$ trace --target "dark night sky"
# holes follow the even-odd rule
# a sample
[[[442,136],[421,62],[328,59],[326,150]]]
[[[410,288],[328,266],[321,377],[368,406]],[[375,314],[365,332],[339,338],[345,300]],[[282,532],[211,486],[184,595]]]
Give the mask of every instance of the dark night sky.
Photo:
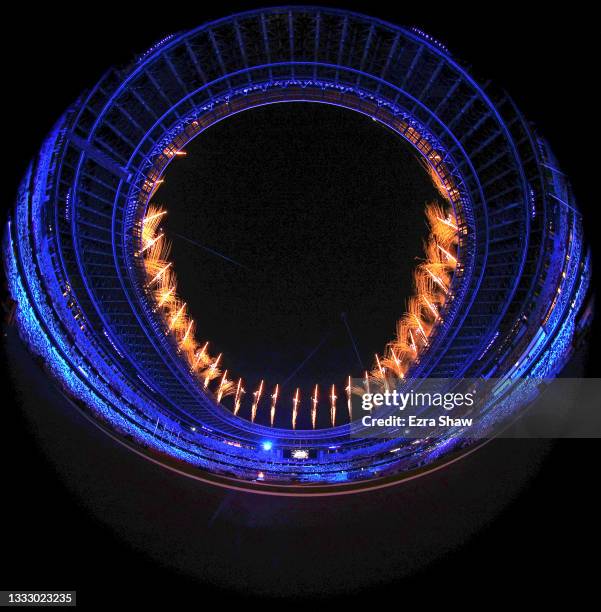
[[[394,335],[395,325],[412,290],[412,272],[423,253],[422,242],[427,233],[423,206],[438,195],[411,147],[385,127],[356,112],[318,104],[287,103],[245,111],[209,128],[186,147],[187,157],[174,159],[154,200],[169,210],[165,229],[173,244],[172,258],[178,275],[179,293],[188,303],[199,328],[199,339],[211,339],[213,353],[224,352],[224,365],[234,375],[240,375],[254,388],[263,377],[272,385],[288,380],[289,394],[297,385],[307,397],[314,383],[342,385],[347,374],[363,374],[341,316],[344,311],[365,367],[371,367],[374,357]],[[182,235],[233,259],[245,267],[235,265],[178,237]],[[291,378],[298,366],[320,345],[313,357]]]
[[[8,401],[3,414],[2,563],[0,588],[77,588],[81,607],[114,607],[117,594],[125,607],[140,605],[179,609],[212,595],[224,604],[242,601],[246,606],[256,594],[340,596],[346,603],[388,607],[392,599],[405,605],[448,606],[449,598],[482,601],[481,590],[498,602],[515,605],[515,596],[535,593],[539,607],[549,595],[592,593],[599,580],[589,554],[599,548],[598,511],[592,495],[599,464],[599,440],[571,440],[555,443],[550,451],[539,443],[493,444],[444,471],[380,493],[326,502],[313,500],[279,502],[198,487],[152,466],[87,428],[12,339],[10,358],[18,379],[3,386]],[[575,3],[529,14],[522,1],[493,4],[348,2],[344,6],[405,25],[416,25],[444,41],[460,61],[468,63],[476,74],[508,89],[525,114],[549,140],[563,168],[572,179],[581,207],[590,214],[598,204],[598,187],[577,146],[597,141],[596,98],[588,92],[598,55],[598,20]],[[109,1],[94,6],[93,17],[64,3],[36,6],[35,18],[28,3],[13,5],[3,36],[5,98],[12,112],[4,127],[7,146],[3,160],[2,202],[9,207],[28,163],[56,119],[84,88],[92,86],[109,66],[123,64],[166,34],[261,4],[247,1],[190,8],[163,6],[161,12]],[[184,173],[202,158],[225,189],[243,189],[243,183],[232,180],[231,155],[241,159],[244,143],[219,142],[226,172],[200,149],[180,164]],[[283,164],[274,153],[282,135],[259,130],[259,111],[239,118],[248,134],[269,145],[259,151],[262,164]],[[266,243],[261,243],[262,252],[238,244],[235,254],[252,268],[269,266],[273,276],[278,264],[265,255]],[[364,126],[366,142],[402,156],[401,145],[371,125]],[[329,134],[309,129],[309,134],[293,134],[331,165],[334,159],[318,148]],[[266,296],[264,282],[253,288],[248,274],[239,288],[239,302],[249,295]],[[200,137],[199,146],[234,125],[231,119]],[[379,166],[400,182],[406,164]],[[364,124],[360,116],[339,112],[336,121]],[[251,189],[281,197],[282,193],[251,181]],[[325,183],[328,189],[343,189],[337,167],[329,166],[339,179]],[[352,146],[359,166],[371,149]],[[350,134],[337,128],[334,140],[349,144]],[[345,277],[328,268],[322,276],[309,269],[314,284],[318,276]],[[413,248],[407,244],[398,251],[409,262]],[[322,224],[304,225],[302,231],[323,232]],[[284,340],[299,347],[304,339],[299,334]],[[170,177],[161,196],[180,183]],[[393,201],[384,190],[377,195],[389,207]],[[250,152],[241,168],[251,176]],[[267,345],[248,341],[248,353]],[[345,273],[363,267],[350,261]],[[591,361],[591,374],[600,372],[598,362]],[[178,268],[186,260],[175,250]],[[229,328],[214,321],[220,335]],[[220,273],[233,275],[235,270],[223,266]],[[417,197],[407,204],[424,208]],[[190,302],[195,302],[196,290],[190,286]],[[282,178],[295,170],[284,166]],[[218,262],[207,258],[216,274]],[[381,329],[389,331],[383,312]],[[314,159],[305,160],[317,174]],[[545,581],[534,580],[536,569]],[[348,164],[356,162],[343,150]],[[356,226],[352,238],[361,239]],[[202,226],[192,232],[200,238]]]

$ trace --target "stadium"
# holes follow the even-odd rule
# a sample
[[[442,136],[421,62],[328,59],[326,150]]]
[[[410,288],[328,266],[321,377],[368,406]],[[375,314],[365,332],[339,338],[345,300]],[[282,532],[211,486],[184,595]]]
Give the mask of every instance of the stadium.
[[[226,487],[280,495],[327,495],[382,487],[436,468],[472,449],[476,443],[452,427],[444,435],[407,438],[401,429],[386,439],[365,437],[350,408],[354,385],[386,381],[386,371],[403,380],[444,379],[498,380],[503,391],[484,407],[482,439],[494,433],[541,393],[537,381],[559,375],[590,322],[590,256],[583,238],[583,222],[569,185],[544,139],[528,124],[507,93],[476,81],[444,45],[419,29],[407,29],[348,11],[296,6],[256,10],[232,16],[163,38],[125,68],[111,70],[60,117],[23,179],[4,237],[4,263],[20,336],[74,404],[110,436],[147,458],[190,477]],[[405,315],[400,308],[397,334],[368,372],[345,373],[320,393],[280,395],[278,385],[244,388],[243,379],[227,372],[227,355],[211,353],[209,338],[195,338],[196,322],[187,314],[185,296],[179,297],[162,220],[168,212],[156,204],[156,195],[167,171],[193,140],[228,118],[263,106],[286,103],[323,104],[359,113],[384,126],[415,149],[440,194],[442,205],[427,209],[431,249],[415,274],[415,298]],[[317,410],[328,412],[328,424],[317,427]]]

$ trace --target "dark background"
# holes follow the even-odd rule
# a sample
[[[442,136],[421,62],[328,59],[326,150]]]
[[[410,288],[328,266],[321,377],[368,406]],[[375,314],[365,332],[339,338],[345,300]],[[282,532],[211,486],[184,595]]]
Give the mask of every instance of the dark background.
[[[396,606],[414,597],[425,606],[449,599],[480,599],[475,590],[484,587],[488,600],[515,602],[523,588],[540,601],[547,595],[583,593],[594,586],[599,535],[595,490],[599,445],[595,440],[544,442],[498,441],[441,472],[381,493],[323,501],[278,500],[206,489],[153,468],[99,436],[50,387],[9,332],[10,363],[16,366],[17,385],[6,382],[2,422],[2,534],[0,588],[77,589],[80,603],[109,605],[118,595],[125,604],[206,605],[208,595],[216,595],[223,604],[260,595],[330,597],[385,605],[383,597],[392,596]],[[575,7],[526,15],[523,3],[473,8],[402,5],[400,10],[372,3],[345,3],[346,7],[406,25],[416,25],[442,40],[460,61],[471,64],[474,74],[508,89],[526,116],[540,128],[572,181],[581,206],[587,212],[589,236],[595,246],[594,210],[598,197],[594,150],[598,140],[595,98],[590,88],[597,71],[598,53],[594,19]],[[106,3],[96,6],[37,8],[17,5],[5,20],[4,57],[5,146],[2,201],[9,206],[25,167],[56,118],[83,89],[94,84],[108,66],[122,64],[166,34],[255,5],[222,3],[212,9],[164,6],[157,9]],[[598,375],[595,329],[588,374]]]

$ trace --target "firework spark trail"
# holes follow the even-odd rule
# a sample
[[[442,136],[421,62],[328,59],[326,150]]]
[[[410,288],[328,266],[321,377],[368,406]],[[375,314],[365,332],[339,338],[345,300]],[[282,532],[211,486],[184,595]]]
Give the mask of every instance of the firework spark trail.
[[[208,342],[206,342],[204,346],[198,351],[197,351],[194,363],[192,367],[193,371],[197,369],[201,362],[207,361],[207,354]]]
[[[182,337],[181,343],[185,343],[188,338],[190,334],[190,332],[193,326],[194,322],[193,320],[190,320],[183,338]]]
[[[443,253],[449,262],[449,263],[453,263],[456,264],[457,260],[455,256],[454,256],[448,251],[439,244],[436,244],[437,248]]]
[[[397,375],[399,378],[403,378],[404,375],[401,369],[401,362],[396,353],[394,349],[395,348],[390,348],[390,352],[394,365],[394,370],[396,371]]]
[[[347,380],[347,384],[345,388],[347,400],[347,406],[349,421],[353,420],[352,419],[352,394],[353,390],[352,387],[351,376],[349,375]]]
[[[222,356],[221,352],[215,360],[209,367],[206,371],[204,379],[204,388],[207,388],[211,380],[218,377],[220,373],[218,369],[218,366]]]
[[[415,341],[413,333],[413,330],[410,329],[408,333],[409,333],[410,341],[410,345],[413,352],[414,352],[416,356],[418,351]]]
[[[187,359],[191,371],[196,373],[206,389],[211,380],[221,377],[218,367],[220,356],[214,361],[207,352],[208,342],[201,350],[194,337],[195,323],[188,315],[186,303],[177,297],[177,281],[169,258],[171,246],[159,228],[167,212],[152,204],[141,224],[141,240],[143,247],[136,255],[143,256],[146,274],[146,288],[155,299],[155,312],[160,311],[166,323],[166,334],[173,334],[177,342],[179,352]],[[221,398],[232,392],[228,380],[217,392]]]
[[[172,266],[171,262],[169,262],[148,282],[146,286],[149,287],[151,286],[160,279],[165,272]]]
[[[448,293],[448,288],[442,278],[438,275],[437,275],[433,269],[436,264],[423,264],[424,268],[426,272],[432,279],[445,293]]]
[[[164,305],[167,301],[173,294],[175,290],[175,286],[173,286],[167,291],[162,293],[158,302],[157,307],[159,308]]]
[[[263,391],[264,381],[261,379],[259,387],[253,394],[253,401],[251,409],[251,422],[255,421],[257,411],[259,402],[261,398]]]
[[[234,415],[237,415],[240,409],[241,402],[242,396],[245,392],[242,386],[242,379],[239,377],[236,389],[234,404],[234,412],[233,410]]]
[[[279,386],[280,385],[276,384],[274,392],[271,396],[271,401],[272,399],[270,410],[270,426],[273,426],[275,418],[276,412],[276,406],[279,394]]]
[[[176,325],[186,307],[186,303],[184,302],[177,312],[172,316],[171,321],[169,327],[169,331],[172,331]]]
[[[385,370],[381,364],[378,354],[376,352],[375,357],[378,369],[383,378],[385,374]]]
[[[458,228],[458,227],[450,218],[446,217],[437,216],[437,219],[442,223],[449,226],[454,232],[457,232]]]
[[[458,225],[450,210],[435,201],[426,207],[426,216],[431,234],[424,244],[426,259],[414,272],[414,281],[415,293],[408,301],[407,313],[402,317],[397,325],[397,336],[388,346],[381,363],[377,362],[372,372],[374,379],[381,375],[381,366],[390,368],[403,379],[408,369],[419,357],[421,351],[429,346],[429,336],[434,326],[440,319],[440,309],[445,302],[451,285],[451,277],[458,264],[456,255],[458,240]],[[442,195],[449,203],[449,195],[439,176],[435,172],[432,179]]]
[[[164,183],[164,179],[159,179],[151,183],[151,187],[150,198],[152,198],[155,194],[159,187]]]
[[[387,371],[393,372],[400,378],[404,378],[407,371],[429,344],[429,336],[435,324],[441,320],[441,309],[450,290],[452,275],[457,266],[458,224],[449,208],[436,202],[426,206],[426,215],[431,233],[424,243],[425,259],[414,272],[414,295],[408,299],[407,311],[398,321],[396,338],[389,343],[382,357],[377,355],[371,372],[364,372],[363,387],[353,387],[350,375],[345,388],[349,420],[352,415],[352,395],[370,391],[370,379],[387,383]],[[188,316],[186,303],[179,299],[177,293],[177,280],[169,257],[171,245],[159,228],[167,212],[152,204],[141,224],[141,248],[136,254],[144,259],[146,274],[146,290],[154,297],[155,305],[154,311],[162,313],[168,333],[174,335],[180,352],[189,362],[191,372],[195,373],[206,390],[214,379],[221,379],[215,393],[218,403],[227,395],[234,395],[233,413],[238,415],[245,392],[241,377],[236,385],[227,378],[227,370],[222,374],[218,368],[222,355],[212,358],[208,352],[208,341],[201,348],[195,338],[195,322]],[[243,269],[247,267],[217,251],[178,234],[178,237]],[[457,189],[448,190],[433,170],[430,176],[448,204],[450,196],[458,197]],[[318,351],[331,334],[327,334],[282,385],[286,385]],[[341,316],[358,361],[361,365],[360,353],[344,312]],[[300,387],[293,396],[292,427],[296,430],[300,400]],[[330,421],[335,427],[336,413],[336,385],[332,385],[330,396]],[[253,393],[251,420],[255,420],[264,382],[262,379],[259,389]],[[280,389],[277,384],[271,397],[270,424],[274,425],[276,405]],[[317,384],[312,397],[311,424],[316,427],[318,399]],[[151,185],[156,189],[162,180]]]
[[[297,388],[293,399],[292,422],[292,430],[296,429],[297,418],[298,414],[298,407],[300,400],[300,388]]]
[[[143,221],[143,225],[145,225],[145,226],[152,221],[153,221],[162,217],[167,214],[167,210],[162,210],[158,212],[153,214],[151,214],[146,216]]]
[[[220,383],[217,394],[217,401],[220,403],[223,396],[222,393],[222,389],[224,384],[227,379],[227,370],[225,370],[225,371],[220,382]]]
[[[331,402],[330,411],[331,424],[334,428],[336,419],[336,402],[337,398],[335,386],[336,385],[332,384],[330,396],[330,404]]]
[[[434,317],[435,320],[437,320],[439,316],[439,314],[437,308],[429,301],[428,296],[424,295],[421,295],[421,300],[422,298],[423,302],[430,311]]]
[[[164,234],[159,234],[159,235],[152,239],[143,247],[139,253],[140,254],[144,253],[145,252],[152,247],[160,240],[164,237]]]
[[[230,395],[234,389],[234,384],[232,380],[228,380],[227,373],[227,369],[221,378],[221,382],[219,384],[219,388],[217,391],[217,401],[220,402],[226,395]]]
[[[386,391],[389,391],[389,383],[388,378],[386,374],[386,368],[382,364],[379,355],[375,353],[376,367],[377,369],[374,371],[372,371],[372,377],[376,378],[379,382],[383,384]]]

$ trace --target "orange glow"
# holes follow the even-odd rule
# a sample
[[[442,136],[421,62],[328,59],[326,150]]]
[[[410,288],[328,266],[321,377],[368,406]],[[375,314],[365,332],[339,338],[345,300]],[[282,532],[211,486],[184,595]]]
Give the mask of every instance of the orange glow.
[[[165,333],[175,337],[179,351],[188,362],[191,372],[195,373],[206,389],[212,380],[221,379],[222,383],[217,390],[218,401],[232,392],[231,381],[224,380],[218,367],[222,356],[214,360],[207,352],[208,342],[201,348],[195,337],[195,323],[188,314],[187,304],[177,296],[177,281],[172,264],[169,260],[171,245],[165,237],[160,227],[167,212],[156,205],[150,205],[140,226],[142,247],[136,256],[143,257],[146,276],[146,289],[154,301],[154,311],[161,314],[166,326]],[[153,185],[158,185],[163,181],[156,181]]]
[[[440,309],[446,300],[451,284],[452,274],[457,266],[458,225],[450,209],[436,202],[426,206],[426,216],[430,230],[430,234],[424,245],[426,259],[417,268],[414,273],[414,295],[408,300],[407,311],[398,322],[396,338],[390,342],[382,359],[377,358],[371,377],[382,379],[382,368],[387,368],[395,372],[398,377],[404,378],[410,366],[418,359],[421,352],[429,346],[429,336],[435,325],[440,319]],[[437,186],[442,194],[447,193],[444,185],[438,180]]]

